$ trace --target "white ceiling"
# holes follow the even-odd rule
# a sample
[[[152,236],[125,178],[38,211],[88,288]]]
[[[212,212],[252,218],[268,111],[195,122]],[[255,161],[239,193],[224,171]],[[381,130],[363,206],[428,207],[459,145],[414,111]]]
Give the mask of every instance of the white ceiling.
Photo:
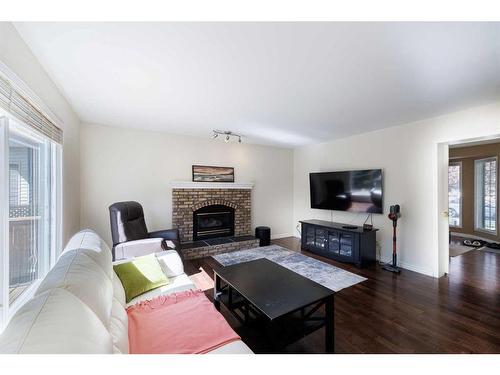
[[[346,136],[422,119],[500,98],[500,24],[490,23],[32,23],[15,23],[21,35],[83,121],[116,126],[150,129],[209,138],[213,128],[244,133],[246,142],[294,146]]]

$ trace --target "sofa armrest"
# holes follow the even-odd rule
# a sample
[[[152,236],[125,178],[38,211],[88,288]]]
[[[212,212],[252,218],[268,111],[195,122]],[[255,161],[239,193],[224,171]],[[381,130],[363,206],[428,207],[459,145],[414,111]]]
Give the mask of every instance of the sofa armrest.
[[[152,238],[162,238],[167,240],[171,240],[178,241],[179,239],[179,233],[178,229],[169,229],[167,230],[161,230],[157,231],[149,232],[149,237]]]
[[[127,259],[159,252],[163,251],[162,245],[163,239],[161,238],[149,238],[145,239],[121,243],[115,246],[114,251],[115,259],[116,261],[120,260]]]

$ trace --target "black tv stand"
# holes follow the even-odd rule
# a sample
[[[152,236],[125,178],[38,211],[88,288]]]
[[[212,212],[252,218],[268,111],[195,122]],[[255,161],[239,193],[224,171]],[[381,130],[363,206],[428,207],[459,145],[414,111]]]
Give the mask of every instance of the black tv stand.
[[[352,225],[343,225],[342,228],[345,229],[356,229],[359,227]]]
[[[341,223],[318,220],[305,220],[301,222],[301,246],[302,250],[309,251],[328,258],[343,262],[353,263],[359,267],[376,262],[376,228],[366,232],[362,227]]]

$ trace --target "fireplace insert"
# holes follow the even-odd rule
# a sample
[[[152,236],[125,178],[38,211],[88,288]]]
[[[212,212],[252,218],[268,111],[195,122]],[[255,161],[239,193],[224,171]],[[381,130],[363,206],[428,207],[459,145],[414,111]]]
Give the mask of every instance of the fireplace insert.
[[[193,212],[193,241],[228,236],[234,236],[234,209],[224,205],[212,205],[203,207]]]

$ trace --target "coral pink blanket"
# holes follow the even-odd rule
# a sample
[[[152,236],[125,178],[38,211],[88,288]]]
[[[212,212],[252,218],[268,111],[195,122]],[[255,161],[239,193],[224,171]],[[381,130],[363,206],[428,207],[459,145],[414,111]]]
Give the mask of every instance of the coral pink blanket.
[[[213,305],[201,291],[188,291],[164,296],[160,296],[149,301],[139,303],[128,308],[127,312],[129,320],[129,338],[130,354],[153,354],[182,353],[186,354],[205,353],[231,342],[240,339]]]

